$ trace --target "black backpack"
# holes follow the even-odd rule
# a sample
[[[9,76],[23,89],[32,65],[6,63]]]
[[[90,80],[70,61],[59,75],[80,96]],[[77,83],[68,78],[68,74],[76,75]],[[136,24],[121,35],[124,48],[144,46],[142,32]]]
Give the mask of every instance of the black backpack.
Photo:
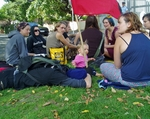
[[[36,68],[40,68],[42,67],[47,68],[51,67],[52,69],[59,70],[61,72],[66,74],[66,73],[70,68],[66,65],[61,65],[59,61],[57,60],[53,60],[46,57],[39,56],[33,57],[35,56],[26,56],[28,57],[21,58],[18,64],[18,69],[21,73],[22,72],[27,75],[33,80],[41,85],[41,82],[40,82],[30,74],[27,72],[30,70],[32,70]]]

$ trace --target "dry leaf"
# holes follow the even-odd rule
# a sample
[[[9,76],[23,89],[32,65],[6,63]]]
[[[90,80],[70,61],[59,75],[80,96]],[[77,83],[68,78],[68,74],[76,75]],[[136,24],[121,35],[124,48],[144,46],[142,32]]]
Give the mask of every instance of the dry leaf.
[[[35,92],[33,89],[32,91],[33,95]]]
[[[43,104],[43,106],[47,106],[51,104],[51,102],[45,102],[47,103]]]
[[[116,93],[116,90],[112,87],[111,86],[111,91],[114,93]]]
[[[58,90],[55,90],[54,93],[58,93]]]
[[[131,90],[126,91],[131,94],[132,92],[133,94],[133,90],[129,89]]]
[[[144,106],[142,103],[138,102],[133,102],[133,105]]]
[[[138,115],[137,115],[137,119],[143,119]]]
[[[53,111],[54,115],[54,118],[57,119],[59,118],[57,110],[55,110]]]
[[[84,110],[80,113],[88,113],[90,111],[88,110]]]
[[[116,99],[120,102],[123,102],[123,99],[122,98],[118,98]]]
[[[105,108],[108,108],[108,106],[105,106]]]
[[[0,92],[0,96],[3,96],[2,92],[1,94]]]
[[[69,101],[69,99],[67,97],[63,100],[65,101]]]

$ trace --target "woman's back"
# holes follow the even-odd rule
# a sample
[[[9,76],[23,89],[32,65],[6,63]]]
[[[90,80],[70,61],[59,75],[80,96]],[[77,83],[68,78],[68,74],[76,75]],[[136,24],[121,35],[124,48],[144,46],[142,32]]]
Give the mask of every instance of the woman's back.
[[[93,57],[95,54],[97,50],[102,39],[102,32],[95,28],[89,28],[85,29],[82,33],[82,35],[83,41],[87,41],[87,42],[89,46],[89,50],[88,57]],[[102,49],[101,52],[101,53],[105,52],[103,51],[104,47],[100,48]]]
[[[142,33],[138,34],[131,34],[131,40],[129,44],[126,43],[126,45],[128,45],[127,49],[123,52],[121,56],[122,62],[121,73],[122,71],[122,78],[125,80],[130,82],[130,81],[134,82],[135,81],[150,81],[150,69],[149,71],[150,64],[149,59],[150,61],[150,47],[149,49],[150,44],[150,40]]]

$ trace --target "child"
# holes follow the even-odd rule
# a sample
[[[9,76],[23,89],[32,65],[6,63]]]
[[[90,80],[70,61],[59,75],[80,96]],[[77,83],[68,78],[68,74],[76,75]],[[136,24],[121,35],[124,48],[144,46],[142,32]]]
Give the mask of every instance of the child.
[[[78,69],[80,68],[83,69],[83,68],[86,69],[87,73],[91,74],[89,75],[98,76],[102,76],[102,74],[96,72],[94,68],[92,67],[90,67],[86,68],[86,61],[88,64],[88,61],[95,60],[94,58],[88,58],[87,55],[89,51],[89,46],[85,41],[83,44],[83,49],[80,43],[77,47],[78,51],[78,53],[75,58],[72,62],[72,65]],[[84,57],[84,52],[86,56],[86,58],[84,58]]]

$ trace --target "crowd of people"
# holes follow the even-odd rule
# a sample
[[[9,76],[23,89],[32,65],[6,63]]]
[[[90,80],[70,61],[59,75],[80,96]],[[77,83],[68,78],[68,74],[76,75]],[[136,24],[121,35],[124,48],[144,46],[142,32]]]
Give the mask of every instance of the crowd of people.
[[[77,49],[77,54],[75,58],[72,62],[72,65],[79,69],[87,69],[86,63],[90,60],[96,60],[93,58],[98,48],[100,43],[102,43],[98,56],[104,55],[114,61],[114,63],[104,63],[99,66],[101,74],[97,73],[94,68],[90,67],[90,72],[87,71],[87,76],[79,80],[74,78],[69,77],[61,72],[57,71],[52,68],[48,68],[45,73],[51,72],[49,77],[44,77],[41,72],[37,69],[37,74],[43,78],[43,79],[48,80],[50,84],[55,85],[69,86],[79,88],[90,88],[92,85],[92,76],[100,76],[109,80],[113,82],[119,82],[123,85],[131,87],[145,86],[150,85],[150,69],[149,71],[150,63],[150,48],[149,50],[150,42],[150,38],[148,32],[144,29],[142,24],[139,19],[138,15],[132,12],[126,12],[121,15],[118,20],[118,25],[115,25],[112,17],[108,16],[103,19],[103,24],[105,28],[104,33],[100,30],[97,19],[94,15],[88,16],[85,23],[85,28],[82,32],[75,35],[74,44],[69,40],[68,33],[70,29],[69,22],[65,21],[58,22],[55,26],[54,32],[50,33],[46,40],[40,34],[38,26],[32,26],[30,30],[29,24],[25,22],[21,22],[17,27],[17,31],[12,31],[8,36],[10,39],[6,45],[6,52],[5,52],[7,64],[15,68],[17,66],[20,59],[27,56],[38,56],[38,54],[46,54],[50,59],[50,53],[49,48],[55,48],[66,47],[69,49]],[[150,14],[148,13],[143,16],[144,27],[150,31]],[[18,85],[23,85],[19,83],[25,84],[28,80],[29,76],[25,76],[22,81],[19,81]],[[14,75],[20,77],[16,80],[21,80],[22,74],[15,71]],[[32,82],[33,85],[27,85],[27,87],[31,86],[35,86],[35,82]],[[82,36],[83,46],[82,45],[80,34]],[[25,42],[25,37],[27,37],[27,45]],[[102,41],[103,36],[105,34],[104,41]],[[7,80],[15,80],[10,78]],[[58,74],[57,77],[53,74]],[[3,83],[1,80],[1,84]]]

